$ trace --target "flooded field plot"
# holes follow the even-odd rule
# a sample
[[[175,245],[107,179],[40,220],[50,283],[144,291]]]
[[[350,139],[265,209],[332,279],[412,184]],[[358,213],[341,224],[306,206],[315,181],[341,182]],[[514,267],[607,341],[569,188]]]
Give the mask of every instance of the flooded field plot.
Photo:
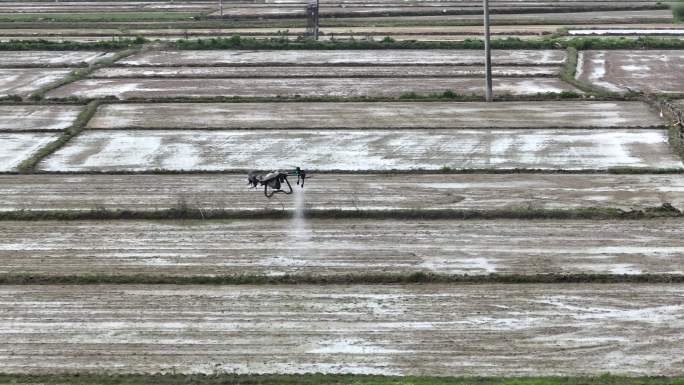
[[[296,373],[300,372],[480,376],[596,375],[608,372],[613,374],[675,376],[684,374],[682,367],[684,328],[683,285],[641,285],[636,291],[633,285],[483,285],[461,286],[421,285],[385,286],[130,286],[0,286],[0,300],[7,308],[0,315],[0,365],[5,373],[55,373],[79,370],[113,373],[118,372],[231,373]]]
[[[134,2],[128,1],[60,1],[56,2],[38,1],[9,1],[0,3],[0,13],[34,13],[89,12],[159,11],[166,11],[170,12],[177,11],[205,11],[217,9],[217,3],[205,1],[200,2],[196,1],[138,1]]]
[[[303,128],[322,129],[357,129],[372,128],[393,129],[416,128],[645,128],[665,127],[663,121],[642,102],[584,102],[540,101],[536,102],[500,102],[493,104],[478,102],[428,102],[364,103],[350,102],[336,103],[182,103],[107,104],[100,107],[87,126],[92,129],[121,129],[130,128],[163,129],[179,128],[184,129],[295,129]]]
[[[615,92],[625,92],[630,90],[660,93],[684,93],[684,50],[659,50],[627,51],[615,50],[613,51],[584,51],[579,53],[577,78]]]
[[[463,77],[484,76],[484,69],[480,66],[443,66],[388,66],[366,67],[353,66],[315,67],[294,66],[290,67],[271,67],[267,66],[249,67],[240,66],[236,67],[119,67],[99,69],[89,76],[93,78],[290,78],[307,78],[324,77],[328,78],[367,77],[407,78],[416,77]],[[560,67],[546,66],[527,67],[523,66],[505,66],[492,68],[493,76],[506,77],[531,77],[558,76],[560,72]]]
[[[672,29],[668,28],[650,29],[614,29],[573,29],[568,31],[568,35],[586,35],[609,36],[641,36],[645,35],[654,36],[675,36],[684,35],[684,29]]]
[[[280,275],[284,274],[329,275],[431,272],[441,274],[487,275],[492,273],[517,275],[578,273],[627,274],[684,274],[684,262],[680,257],[684,252],[682,220],[629,221],[477,221],[311,220],[298,226],[291,220],[242,220],[238,221],[172,221],[0,222],[3,243],[0,247],[0,274],[75,275],[176,275],[183,276],[206,275]],[[293,241],[273,248],[272,239],[289,239]]]
[[[324,79],[318,78],[284,79],[94,79],[80,80],[60,87],[47,93],[48,98],[66,98],[70,97],[91,98],[101,98],[112,96],[122,100],[133,98],[151,98],[158,99],[178,97],[345,97],[398,97],[410,92],[421,95],[440,94],[448,90],[461,94],[484,94],[484,81],[480,78],[411,78],[398,80],[393,78],[346,78]],[[581,93],[578,89],[556,78],[499,78],[494,80],[494,92],[516,95],[534,95],[540,93],[571,91]]]
[[[120,60],[117,65],[140,66],[200,66],[223,65],[303,65],[316,64],[339,65],[349,64],[356,65],[474,65],[484,64],[484,55],[482,50],[401,50],[392,49],[388,50],[261,50],[254,51],[236,50],[213,50],[151,51],[142,53]],[[566,58],[566,52],[562,50],[493,50],[492,56],[497,65],[562,65]]]
[[[392,3],[351,3],[347,4],[331,3],[321,3],[320,14],[327,16],[340,16],[349,15],[353,16],[372,15],[432,14],[473,14],[480,13],[482,9],[482,4],[475,2],[449,2],[441,1],[408,3],[399,1]],[[492,2],[489,7],[493,13],[515,13],[580,11],[584,10],[593,11],[600,9],[612,10],[617,8],[622,9],[652,7],[656,2],[621,2],[617,4],[613,2],[586,2],[580,1],[558,2],[551,1],[549,2],[537,1],[535,2]],[[224,10],[223,15],[227,17],[288,17],[305,15],[305,1],[297,4],[269,3],[242,3]],[[211,15],[217,16],[221,14],[218,10]]]
[[[660,206],[666,202],[684,210],[684,178],[678,175],[611,175],[477,174],[455,175],[444,174],[398,175],[330,175],[320,174],[306,184],[304,208],[310,210],[436,210],[449,209],[476,210],[524,208],[547,209],[567,209],[593,207],[619,208],[626,210]],[[0,175],[0,211],[13,210],[90,210],[100,207],[113,210],[124,209],[147,211],[177,207],[183,202],[191,208],[220,209],[231,211],[244,211],[295,210],[297,202],[289,196],[275,196],[267,201],[260,190],[248,190],[245,174],[229,175]]]
[[[242,36],[265,36],[302,35],[305,31],[304,25],[286,29],[269,27],[199,28],[184,29],[171,27],[162,29],[141,27],[137,28],[131,28],[123,32],[119,29],[113,28],[94,28],[85,30],[68,26],[61,26],[52,28],[39,28],[42,33],[49,35],[83,35],[92,36],[96,35],[109,36],[113,34],[126,35],[183,35],[187,33],[189,36],[204,35],[209,36],[238,34]],[[410,25],[412,26],[349,26],[337,27],[327,26],[320,28],[323,35],[332,34],[336,36],[349,35],[383,37],[389,35],[471,35],[481,37],[483,27],[470,25],[448,26]],[[494,37],[516,35],[536,35],[551,34],[566,26],[562,24],[501,25],[490,25],[491,32]],[[676,23],[607,23],[602,24],[573,25],[572,30],[585,29],[682,29],[681,25]],[[36,32],[36,28],[5,28],[0,31],[0,35],[30,35]]]
[[[672,10],[665,9],[663,10],[624,11],[614,11],[568,12],[538,13],[492,14],[491,19],[493,24],[561,24],[565,25],[582,24],[618,24],[633,23],[637,24],[654,23],[674,23]],[[362,26],[393,26],[399,24],[415,24],[431,26],[437,23],[451,23],[456,24],[460,23],[474,25],[482,25],[482,15],[478,13],[469,15],[414,16],[354,17],[336,18],[333,26],[342,27],[347,25]]]
[[[82,106],[46,105],[0,105],[0,131],[41,131],[62,130],[71,126],[83,108]]]
[[[213,36],[230,36],[237,34],[244,37],[249,36],[278,36],[289,35],[295,37],[305,32],[304,26],[289,28],[285,31],[281,28],[258,27],[250,28],[198,28],[184,29],[171,27],[162,29],[139,27],[141,28],[131,28],[123,31],[116,28],[94,28],[84,29],[61,25],[60,27],[30,28],[5,28],[0,30],[0,37],[7,36],[35,37],[37,32],[44,36],[98,36],[102,37],[113,36],[152,36],[186,36],[190,37]],[[483,32],[480,26],[421,26],[389,27],[375,26],[373,27],[326,27],[320,31],[325,35],[346,36],[351,34],[362,36],[375,35],[379,38],[389,35],[479,35]],[[491,34],[496,35],[527,35],[550,34],[557,31],[563,25],[548,25],[504,26],[491,26]],[[635,28],[679,28],[676,24],[663,26],[651,24],[643,25],[592,25],[591,28],[616,28],[620,27]]]
[[[605,130],[558,130],[407,130],[397,132],[378,130],[273,130],[251,131],[142,131],[138,130],[118,131],[106,130],[90,131],[80,135],[41,163],[40,168],[47,171],[139,171],[160,169],[181,170],[271,169],[283,166],[283,160],[315,170],[437,170],[445,168],[548,169],[604,169],[614,167],[633,167],[682,168],[682,160],[668,147],[666,130],[613,129]]]
[[[66,77],[72,71],[69,69],[55,69],[21,68],[0,68],[0,97],[14,95],[24,98],[44,87]]]
[[[5,67],[34,67],[85,66],[98,60],[108,58],[114,55],[113,53],[98,52],[90,51],[3,51],[0,57],[0,68]]]
[[[29,157],[39,149],[57,138],[58,134],[26,133],[8,133],[0,132],[0,172],[16,171],[16,168],[21,162]]]

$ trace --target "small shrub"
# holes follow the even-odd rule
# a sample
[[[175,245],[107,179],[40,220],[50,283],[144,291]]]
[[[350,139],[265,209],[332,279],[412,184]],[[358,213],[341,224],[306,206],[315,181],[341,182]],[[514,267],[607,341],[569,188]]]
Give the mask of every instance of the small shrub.
[[[574,91],[563,91],[559,93],[559,97],[562,98],[579,98],[580,96],[581,95]]]
[[[405,93],[400,96],[400,99],[417,99],[419,96],[414,92],[407,92],[409,93]]]
[[[23,101],[22,100],[22,98],[18,95],[13,94],[1,97],[0,96],[0,101],[19,102]]]
[[[240,35],[236,34],[235,34],[228,39],[228,42],[233,46],[237,47],[241,46],[241,39]],[[212,39],[212,43],[214,43],[218,40],[215,39]]]
[[[672,9],[674,17],[677,21],[684,22],[684,3],[680,3],[673,6]]]
[[[458,97],[458,94],[451,90],[445,90],[441,96],[443,98],[449,99],[453,99]]]

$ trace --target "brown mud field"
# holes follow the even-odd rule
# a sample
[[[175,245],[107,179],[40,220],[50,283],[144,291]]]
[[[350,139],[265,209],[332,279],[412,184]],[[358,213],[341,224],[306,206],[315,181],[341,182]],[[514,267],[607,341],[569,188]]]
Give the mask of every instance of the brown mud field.
[[[64,78],[71,72],[71,69],[48,69],[26,68],[0,68],[0,97],[7,96],[18,96],[24,98],[39,90],[43,87],[47,86]]]
[[[492,104],[481,102],[408,102],[374,103],[353,102],[337,103],[332,102],[314,103],[175,103],[107,104],[100,107],[87,126],[92,129],[125,129],[129,128],[150,129],[294,129],[302,128],[323,129],[359,129],[456,128],[664,128],[664,123],[657,114],[642,102],[630,102],[539,101],[535,102],[499,102]]]
[[[300,274],[306,276],[342,276],[350,274],[407,274],[420,272],[477,276],[486,276],[492,273],[518,276],[544,274],[684,274],[684,262],[680,257],[684,252],[684,221],[679,219],[639,221],[536,221],[524,220],[473,221],[443,220],[415,221],[385,220],[306,220],[294,218],[274,220],[207,221],[81,221],[0,222],[3,241],[0,250],[0,274],[75,276],[122,275],[165,276],[268,275]]]
[[[313,78],[379,77],[396,78],[428,77],[472,77],[477,76],[484,77],[484,68],[477,66],[409,66],[345,67],[341,66],[329,67],[307,67],[303,66],[281,67],[270,67],[266,66],[252,67],[244,67],[119,67],[99,69],[90,75],[91,78]],[[492,68],[493,76],[502,77],[557,77],[561,69],[556,66],[535,66],[531,67],[517,66],[499,66]]]
[[[303,208],[315,210],[441,210],[448,209],[475,210],[527,208],[536,209],[573,209],[591,207],[618,208],[626,210],[660,206],[669,203],[680,209],[684,209],[684,179],[679,175],[561,175],[528,174],[474,175],[423,174],[419,175],[382,175],[320,174],[307,181]],[[269,200],[265,198],[261,190],[248,190],[246,175],[0,175],[0,211],[33,210],[90,210],[98,208],[113,210],[152,210],[167,209],[185,205],[192,209],[221,209],[229,211],[295,211],[296,201],[290,196],[276,196]]]
[[[129,286],[0,286],[0,338],[0,365],[5,373],[55,373],[76,371],[118,373],[172,372],[177,373],[298,373],[302,372],[458,376],[504,376],[595,375],[599,374],[681,376],[684,372],[684,285],[646,285],[568,284],[560,286],[539,285],[487,285],[453,286],[431,285],[382,286]]]
[[[484,95],[483,79],[479,78],[408,78],[398,81],[394,78],[308,78],[209,79],[92,79],[80,80],[60,87],[47,93],[48,98],[67,98],[74,97],[90,99],[113,97],[123,100],[134,98],[155,99],[173,98],[228,97],[286,97],[290,98],[303,97],[388,97],[397,98],[408,93],[427,96],[432,95],[440,95],[447,90],[457,94],[474,95]],[[577,94],[583,93],[579,89],[556,78],[539,77],[535,78],[494,78],[494,91],[500,94],[526,96],[549,93],[573,92]]]
[[[147,51],[118,61],[116,65],[135,66],[229,66],[244,65],[249,66],[260,65],[264,66],[273,65],[294,65],[303,66],[316,64],[329,65],[367,65],[371,66],[382,65],[478,65],[484,63],[484,54],[479,50],[461,50],[457,51],[444,49],[418,50],[406,50],[388,49],[386,50],[259,50],[255,51],[243,50],[181,50]],[[566,59],[566,52],[562,50],[492,50],[492,60],[499,65],[562,65]]]
[[[668,143],[668,130],[638,129],[469,129],[337,130],[317,130],[311,129],[281,130],[87,130],[40,162],[38,170],[54,172],[93,172],[122,171],[151,172],[157,170],[180,171],[220,171],[285,168],[294,164],[316,171],[361,171],[366,172],[463,170],[491,169],[500,170],[534,169],[539,170],[607,170],[615,168],[634,168],[683,169],[682,160]]]
[[[5,131],[56,131],[66,129],[72,125],[81,111],[82,106],[51,105],[0,105],[0,132]]]
[[[580,52],[578,59],[578,71],[576,75],[577,79],[587,82],[614,92],[637,91],[651,93],[684,93],[684,50],[668,50],[624,51],[620,50],[608,51],[591,51]]]

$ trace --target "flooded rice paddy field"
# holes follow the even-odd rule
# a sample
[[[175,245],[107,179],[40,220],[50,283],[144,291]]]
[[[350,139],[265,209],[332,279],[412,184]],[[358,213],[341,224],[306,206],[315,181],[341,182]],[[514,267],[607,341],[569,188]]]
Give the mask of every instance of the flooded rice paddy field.
[[[665,96],[683,93],[681,50],[580,50],[575,84],[560,79],[574,53],[563,49],[494,51],[495,94],[515,101],[407,100],[406,95],[452,92],[471,99],[483,93],[483,53],[477,50],[177,50],[167,40],[234,35],[296,39],[303,29],[302,0],[268,0],[227,7],[221,20],[215,1],[156,1],[0,2],[0,39],[95,40],[121,36],[165,39],[125,54],[104,49],[89,51],[2,51],[0,61],[0,123],[0,217],[24,220],[0,220],[0,278],[17,283],[28,277],[98,281],[98,277],[136,277],[138,283],[165,275],[175,280],[214,277],[328,277],[337,283],[348,276],[466,275],[489,283],[472,284],[338,285],[91,285],[0,285],[0,366],[5,373],[334,373],[460,376],[620,375],[683,376],[684,285],[649,282],[684,276],[682,217],[643,219],[657,207],[684,209],[684,167],[670,123],[646,97],[622,98],[630,90]],[[597,2],[492,0],[494,37],[529,39],[552,35],[676,36],[682,32],[669,9],[658,9],[654,1]],[[466,40],[481,37],[480,1],[386,0],[336,0],[323,5],[323,39]],[[315,171],[304,189],[266,199],[262,189],[249,190],[244,176],[248,169],[283,169],[298,166]],[[497,284],[497,275],[531,280],[548,277],[608,277],[622,283]],[[224,210],[225,219],[146,220],[146,215],[175,210]],[[514,213],[523,219],[426,219],[455,211]],[[613,212],[612,219],[560,219],[559,212]],[[137,220],[82,219],[122,211],[139,215]],[[588,91],[587,83],[617,93],[601,98]],[[64,143],[40,157],[34,157],[60,137]],[[76,68],[83,72],[78,81],[63,83]],[[98,20],[98,12],[111,12],[111,20]],[[310,218],[313,212],[332,214],[329,218]]]
[[[323,171],[347,171],[438,170],[448,167],[452,169],[544,169],[591,170],[617,167],[654,168],[683,168],[684,164],[668,145],[668,136],[666,130],[614,129],[527,130],[519,129],[441,130],[437,129],[423,130],[406,129],[401,131],[373,130],[261,130],[257,131],[143,130],[96,130],[85,132],[41,162],[39,169],[46,171],[151,171],[155,170],[200,171],[268,169],[286,159],[292,164],[306,164],[309,169]]]
[[[110,58],[115,54],[95,51],[3,51],[0,57],[0,68],[44,67],[61,67],[86,66],[93,63],[98,60]]]
[[[482,65],[484,61],[484,53],[480,50],[461,50],[455,55],[453,50],[441,49],[422,50],[400,49],[390,49],[386,50],[245,50],[189,50],[177,51],[169,50],[144,52],[118,61],[116,65],[133,66],[198,66],[217,65],[230,66],[243,65],[247,66],[290,65],[387,65]],[[562,65],[566,59],[566,52],[562,50],[494,50],[491,58],[499,64],[528,65]]]
[[[579,56],[577,78],[614,92],[639,91],[653,93],[681,93],[684,89],[684,51],[680,50],[616,51],[591,51],[582,51]]]
[[[83,106],[65,105],[0,105],[0,131],[57,131],[66,129],[72,125],[82,110]]]
[[[279,276],[290,274],[336,276],[351,274],[403,274],[423,272],[439,274],[466,274],[470,276],[486,276],[490,274],[510,274],[520,276],[542,274],[684,274],[684,246],[681,241],[684,231],[679,220],[629,221],[539,221],[515,220],[482,221],[434,220],[309,220],[302,226],[295,226],[290,218],[265,222],[261,220],[205,221],[136,221],[0,222],[4,240],[0,250],[0,274],[99,276],[104,275],[189,276],[256,275]],[[277,239],[290,239],[291,242],[273,243]]]
[[[88,129],[125,129],[129,128],[150,129],[293,129],[302,128],[325,129],[350,129],[463,128],[663,128],[664,123],[657,113],[642,102],[539,101],[534,103],[526,102],[499,102],[495,104],[480,102],[386,102],[380,103],[340,102],[247,103],[142,103],[106,104],[101,106],[88,124]],[[201,120],[195,119],[197,115],[202,116]]]
[[[468,174],[460,175],[438,174],[397,175],[377,174],[366,175],[356,174],[318,174],[306,185],[303,209],[352,211],[381,210],[498,210],[522,208],[549,209],[576,209],[590,207],[607,207],[627,210],[661,206],[669,202],[676,207],[684,207],[684,178],[676,174],[664,175],[526,174]],[[150,211],[175,208],[182,202],[190,208],[217,209],[233,212],[247,211],[256,213],[283,210],[293,214],[298,208],[297,202],[289,196],[275,196],[267,201],[261,191],[248,190],[244,175],[189,175],[42,175],[0,175],[0,211],[63,210],[87,211],[94,209]]]
[[[71,73],[71,69],[66,68],[62,69],[23,68],[0,68],[0,97],[16,96],[24,98],[28,97],[35,92],[46,86],[63,79]]]
[[[293,79],[289,78],[222,79],[90,79],[77,81],[48,92],[47,97],[52,99],[69,98],[74,97],[88,99],[112,97],[123,100],[132,99],[196,98],[205,97],[266,97],[270,98],[281,97],[293,98],[298,97],[321,98],[386,97],[397,98],[410,93],[429,96],[447,91],[466,95],[483,94],[481,78],[408,78],[399,82],[394,78],[336,78],[332,79],[312,78]],[[578,89],[555,78],[497,78],[493,89],[499,93],[518,96],[566,92],[583,93]]]
[[[171,371],[175,373],[300,373],[304,372],[412,375],[495,376],[575,375],[603,373],[634,375],[681,375],[684,288],[680,285],[652,285],[600,284],[564,285],[481,285],[459,286],[432,285],[272,286],[137,286],[133,285],[47,286],[0,286],[0,301],[8,307],[0,316],[0,330],[4,343],[0,347],[0,363],[6,373],[54,373],[67,372],[148,373]]]
[[[280,67],[267,66],[247,67],[129,67],[104,68],[96,71],[89,76],[93,78],[260,78],[311,78],[321,77],[326,78],[349,77],[407,78],[422,77],[484,77],[484,69],[480,66],[429,66],[394,66],[360,67],[355,66],[313,67],[302,66]],[[499,77],[527,77],[558,76],[561,68],[557,66],[536,66],[532,67],[516,66],[501,66],[493,68],[493,75]]]
[[[0,160],[0,172],[9,172],[16,171],[21,162],[26,159],[51,142],[58,138],[58,134],[19,132],[0,132]]]

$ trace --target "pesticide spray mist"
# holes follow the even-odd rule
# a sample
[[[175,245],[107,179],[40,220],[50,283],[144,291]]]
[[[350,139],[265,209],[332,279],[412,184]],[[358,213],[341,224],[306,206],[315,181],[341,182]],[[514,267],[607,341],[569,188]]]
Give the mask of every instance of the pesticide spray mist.
[[[297,241],[300,247],[305,247],[304,243],[310,241],[311,237],[311,230],[305,216],[306,205],[305,200],[305,189],[296,189],[294,193],[294,214],[291,221],[290,232],[291,238]]]

